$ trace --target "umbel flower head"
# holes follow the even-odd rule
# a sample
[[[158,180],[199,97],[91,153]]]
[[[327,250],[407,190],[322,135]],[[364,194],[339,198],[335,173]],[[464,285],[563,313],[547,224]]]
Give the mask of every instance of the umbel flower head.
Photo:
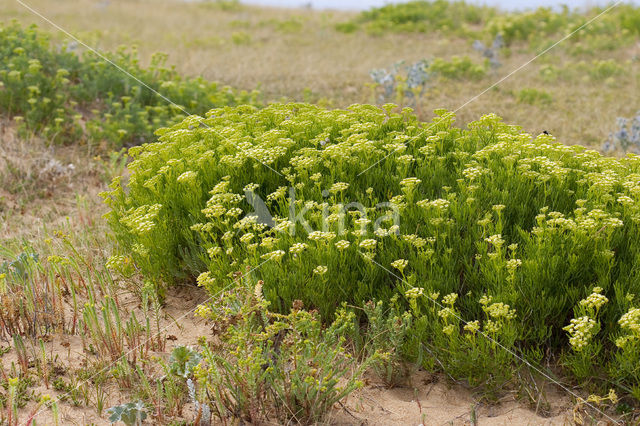
[[[608,302],[608,298],[602,294],[603,289],[599,287],[594,287],[592,294],[585,299],[582,300],[578,303],[582,306],[593,309],[597,312],[602,306]]]
[[[580,351],[586,347],[598,330],[597,329],[598,326],[595,320],[587,316],[581,316],[583,317],[571,319],[570,324],[562,329],[569,333],[569,342],[575,351]]]
[[[404,259],[399,259],[391,263],[391,266],[397,269],[401,272],[405,269],[408,264],[408,261]]]

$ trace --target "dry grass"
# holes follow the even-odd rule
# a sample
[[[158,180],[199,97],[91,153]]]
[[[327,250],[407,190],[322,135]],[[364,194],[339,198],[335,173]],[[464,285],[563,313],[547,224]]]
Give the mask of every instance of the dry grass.
[[[371,102],[371,95],[365,85],[371,81],[367,73],[373,68],[387,67],[400,60],[413,61],[423,58],[468,55],[477,60],[482,59],[470,48],[471,40],[449,39],[437,34],[389,34],[374,37],[363,32],[343,34],[333,30],[333,24],[352,18],[351,13],[248,7],[223,11],[214,5],[165,0],[113,0],[106,6],[104,1],[88,0],[53,2],[45,0],[28,0],[29,5],[64,28],[103,50],[111,50],[120,45],[138,44],[143,61],[147,61],[153,52],[162,51],[169,54],[169,61],[185,74],[198,75],[240,88],[251,89],[259,86],[267,99],[283,99],[305,100],[304,89],[311,89],[313,99],[339,108],[357,102]],[[640,64],[629,61],[634,54],[640,53],[640,46],[597,54],[597,58],[617,60],[629,70],[614,83],[594,82],[577,77],[551,84],[544,83],[538,76],[539,65],[544,62],[558,64],[582,59],[590,61],[592,57],[567,57],[560,45],[557,51],[550,52],[459,111],[460,121],[467,122],[489,112],[494,112],[532,133],[548,130],[563,142],[598,146],[615,126],[616,116],[630,116],[638,107],[635,95],[638,91]],[[476,82],[441,82],[423,97],[420,107],[427,119],[433,109],[442,107],[454,110],[530,59],[533,55],[518,45],[498,72]],[[513,93],[524,87],[543,89],[553,94],[554,101],[546,106],[521,104]],[[38,24],[44,29],[55,33],[55,29],[15,2],[10,2],[3,10],[5,17]],[[54,37],[61,40],[59,32]]]
[[[56,230],[82,235],[84,240],[82,246],[86,255],[100,255],[101,259],[109,255],[110,245],[105,241],[106,227],[100,216],[107,211],[98,194],[105,189],[113,173],[117,173],[108,160],[92,157],[84,146],[51,147],[44,141],[35,137],[19,137],[14,126],[2,121],[0,125],[0,246],[20,247],[25,241],[37,248]]]

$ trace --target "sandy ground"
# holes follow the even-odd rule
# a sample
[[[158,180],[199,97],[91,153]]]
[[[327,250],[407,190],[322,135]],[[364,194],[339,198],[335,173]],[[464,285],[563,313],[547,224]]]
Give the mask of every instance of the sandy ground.
[[[368,379],[364,388],[351,394],[342,404],[336,405],[325,421],[330,425],[456,425],[478,424],[485,425],[555,425],[572,423],[572,406],[570,398],[552,389],[547,389],[547,396],[550,407],[548,417],[540,416],[508,392],[497,404],[478,403],[470,390],[459,384],[453,384],[442,375],[416,371],[410,377],[407,385],[390,389],[376,383],[372,377]],[[176,345],[196,345],[198,337],[210,335],[210,326],[192,314],[195,307],[206,299],[206,293],[196,287],[177,287],[169,290],[162,320],[163,335],[167,342],[165,351],[157,356],[167,356]],[[90,357],[83,347],[81,336],[52,336],[46,345],[48,354],[61,365],[70,366],[86,365]],[[106,413],[100,418],[92,407],[73,406],[69,401],[60,402],[60,421],[65,425],[109,424]],[[129,401],[131,396],[112,385],[106,389],[108,396],[105,408]],[[44,410],[36,416],[37,423],[43,425],[55,424],[50,411]],[[65,394],[41,385],[34,389],[35,393],[48,394],[55,398],[61,398]],[[0,358],[6,367],[17,361],[15,353],[11,350]],[[35,403],[30,403],[20,411],[23,419],[35,411]],[[184,419],[187,423],[193,419],[192,408],[188,404],[183,411]],[[139,309],[132,298],[129,308],[133,311]],[[472,411],[475,411],[476,421],[472,423]],[[128,306],[125,298],[122,304]]]

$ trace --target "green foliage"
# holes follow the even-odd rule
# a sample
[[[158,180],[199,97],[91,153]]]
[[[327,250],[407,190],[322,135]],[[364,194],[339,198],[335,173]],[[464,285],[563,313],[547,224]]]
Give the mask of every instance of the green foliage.
[[[450,32],[469,33],[468,26],[478,24],[494,14],[494,9],[472,5],[461,1],[450,2],[445,0],[436,0],[434,1],[411,1],[406,3],[392,4],[362,12],[353,24],[357,23],[363,25],[370,33],[381,33],[386,31],[403,32],[429,32],[438,30],[446,33]]]
[[[461,57],[453,56],[450,61],[445,60],[441,58],[435,58],[428,67],[429,72],[435,73],[444,78],[451,79],[480,79],[486,75],[489,68],[489,64],[488,60],[481,64],[476,64],[467,56]]]
[[[241,31],[237,32],[233,32],[231,36],[231,38],[232,42],[236,45],[247,45],[251,43],[251,37],[248,33]]]
[[[202,392],[211,404],[213,413],[224,422],[230,415],[253,424],[265,422],[273,412],[280,423],[315,424],[323,419],[333,405],[361,386],[360,377],[374,359],[376,355],[359,362],[351,357],[345,347],[345,335],[353,331],[355,315],[342,309],[325,329],[316,313],[303,310],[298,301],[288,315],[272,313],[262,295],[262,283],[247,277],[240,279],[237,287],[224,293],[207,304],[199,307],[199,314],[213,323],[220,342],[213,349],[208,345],[203,345],[203,362],[193,370]]]
[[[67,143],[81,140],[97,144],[104,143],[110,146],[134,145],[151,139],[155,128],[176,123],[184,118],[184,110],[200,115],[213,107],[257,102],[257,93],[238,92],[200,78],[183,78],[172,68],[166,66],[167,55],[155,54],[149,68],[143,68],[139,63],[135,49],[130,51],[122,49],[107,56],[117,67],[88,51],[78,57],[67,44],[59,48],[53,46],[49,39],[34,26],[25,29],[14,22],[0,27],[0,113],[16,119],[26,131],[40,133],[55,143]],[[123,70],[141,80],[143,84],[125,74]]]
[[[625,68],[616,61],[612,59],[608,60],[597,60],[593,61],[591,65],[587,69],[588,75],[594,80],[605,80],[612,77],[625,73]]]
[[[406,381],[409,371],[407,367],[406,358],[407,343],[415,332],[413,328],[413,317],[398,300],[398,295],[392,297],[387,307],[382,301],[374,302],[367,302],[363,307],[367,326],[360,334],[364,340],[363,344],[366,355],[371,356],[375,354],[380,354],[379,358],[372,364],[371,368],[376,375],[386,386],[391,387],[402,384]]]
[[[542,105],[546,105],[550,104],[553,100],[552,95],[546,91],[538,89],[532,88],[523,88],[517,92],[516,96],[519,102],[524,103],[531,105],[535,105],[538,104]]]
[[[388,5],[362,12],[356,19],[338,24],[334,27],[339,31],[350,33],[361,27],[374,34],[381,34],[387,32],[430,32],[439,31],[443,33],[489,40],[500,33],[508,46],[514,43],[527,43],[530,50],[541,50],[568,34],[576,32],[563,47],[574,54],[589,54],[596,50],[610,50],[632,43],[640,34],[640,8],[629,5],[618,5],[595,19],[605,9],[593,8],[587,11],[571,10],[566,6],[560,11],[543,7],[533,10],[509,13],[501,13],[493,8],[478,6],[459,1],[434,0],[436,1],[412,1],[404,3]]]
[[[202,358],[195,350],[184,346],[177,346],[172,352],[169,362],[170,370],[172,373],[185,378],[189,377],[193,373],[193,368],[199,364]]]
[[[106,216],[122,247],[148,277],[171,281],[198,278],[198,283],[212,293],[232,284],[236,271],[258,267],[254,273],[265,282],[264,294],[276,311],[286,312],[297,298],[329,319],[341,302],[362,306],[367,300],[387,300],[413,286],[427,293],[458,294],[455,309],[467,322],[494,320],[479,301],[483,296],[517,311],[517,321],[509,321],[509,333],[499,339],[506,346],[519,344],[534,351],[560,351],[568,345],[564,327],[569,323],[571,308],[595,285],[613,302],[600,312],[602,350],[599,358],[609,360],[614,354],[610,339],[619,332],[615,324],[628,309],[624,297],[640,292],[640,244],[639,237],[640,157],[608,158],[582,147],[557,144],[549,134],[532,137],[488,114],[464,129],[453,127],[454,115],[440,109],[432,123],[420,123],[407,109],[393,114],[393,104],[382,109],[367,105],[355,105],[346,110],[330,111],[306,104],[274,105],[261,110],[250,107],[226,108],[211,111],[205,121],[210,128],[192,126],[201,119],[192,116],[172,128],[159,130],[160,142],[132,148],[131,176],[127,191],[117,179],[105,197],[112,211]],[[445,327],[462,330],[464,325],[451,322],[427,333],[442,339],[433,346],[454,345],[451,350],[471,344],[461,335],[441,333]],[[504,364],[490,343],[479,339],[476,347],[464,349],[480,358]],[[468,358],[460,358],[459,374],[476,364]],[[403,280],[388,273],[390,267],[401,272]],[[268,209],[273,219],[259,218]]]
[[[554,82],[558,80],[565,81],[581,79],[587,81],[615,83],[628,73],[628,69],[623,65],[612,59],[607,60],[599,60],[570,62],[560,65],[545,65],[540,68],[539,73],[542,80],[546,82]]]
[[[440,299],[439,293],[424,294],[423,288],[409,288],[405,294],[409,301],[412,314],[416,318],[414,331],[422,337],[426,350],[432,357],[425,360],[430,368],[439,367],[453,378],[464,379],[472,386],[481,386],[486,396],[495,398],[513,376],[517,362],[509,351],[513,351],[514,345],[519,335],[516,311],[507,304],[494,301],[493,297],[484,295],[479,300],[482,314],[475,317],[474,321],[463,321],[463,314],[455,305],[459,294],[451,293]],[[434,363],[434,359],[438,361],[438,367]]]
[[[241,11],[244,7],[239,0],[206,0],[199,6],[204,8],[218,10],[228,12],[236,12]]]
[[[502,34],[507,45],[515,41],[531,41],[535,37],[544,37],[553,35],[559,33],[569,25],[571,15],[568,9],[565,7],[561,13],[554,12],[551,8],[539,8],[535,10],[517,13],[503,14],[495,16],[487,22],[486,29],[491,35]]]

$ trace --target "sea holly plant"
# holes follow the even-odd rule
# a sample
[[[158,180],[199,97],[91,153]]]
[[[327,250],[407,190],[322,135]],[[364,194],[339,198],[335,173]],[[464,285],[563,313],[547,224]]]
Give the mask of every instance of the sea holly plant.
[[[395,99],[400,103],[404,103],[404,99],[408,100],[410,105],[415,105],[418,99],[423,95],[433,74],[429,70],[429,61],[423,59],[412,64],[404,65],[404,61],[396,62],[388,72],[386,69],[375,69],[370,71],[370,75],[375,84],[383,89],[378,99],[381,104]]]
[[[499,60],[499,55],[500,51],[504,46],[504,40],[502,34],[498,33],[495,37],[491,45],[492,46],[486,46],[483,42],[479,40],[475,40],[473,44],[473,49],[481,53],[482,53],[483,57],[487,58],[492,68],[497,68],[501,66],[501,62]]]
[[[128,426],[135,426],[142,425],[142,423],[147,417],[146,406],[140,401],[136,402],[131,402],[110,408],[106,411],[109,415],[109,422],[114,423],[121,421]]]
[[[172,351],[169,363],[171,373],[175,374],[184,378],[188,378],[192,374],[193,370],[199,363],[202,359],[201,355],[196,351],[186,346],[178,346]]]
[[[628,119],[630,118],[618,117],[617,122],[618,130],[610,134],[609,138],[602,144],[602,150],[607,153],[620,149],[624,152],[632,152],[636,154],[640,153],[640,111],[638,111],[635,117]]]

